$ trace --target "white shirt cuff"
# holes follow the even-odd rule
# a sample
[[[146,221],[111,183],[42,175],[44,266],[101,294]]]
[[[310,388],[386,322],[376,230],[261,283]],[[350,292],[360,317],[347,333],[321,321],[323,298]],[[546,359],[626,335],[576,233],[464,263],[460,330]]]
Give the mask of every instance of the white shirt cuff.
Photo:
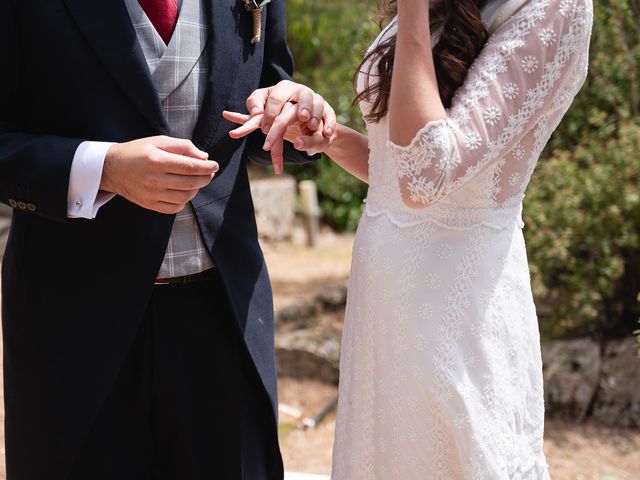
[[[68,218],[82,218],[91,219],[95,218],[100,208],[114,197],[114,194],[103,192],[99,190],[105,158],[109,148],[115,143],[86,141],[78,146],[72,162],[68,193],[67,214]]]

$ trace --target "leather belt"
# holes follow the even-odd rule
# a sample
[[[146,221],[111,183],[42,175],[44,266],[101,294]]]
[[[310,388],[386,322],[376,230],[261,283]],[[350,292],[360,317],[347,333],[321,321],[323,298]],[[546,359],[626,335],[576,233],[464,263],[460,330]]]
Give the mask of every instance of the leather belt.
[[[168,278],[157,278],[154,285],[186,285],[203,281],[214,278],[216,274],[214,268],[198,273],[184,276]]]

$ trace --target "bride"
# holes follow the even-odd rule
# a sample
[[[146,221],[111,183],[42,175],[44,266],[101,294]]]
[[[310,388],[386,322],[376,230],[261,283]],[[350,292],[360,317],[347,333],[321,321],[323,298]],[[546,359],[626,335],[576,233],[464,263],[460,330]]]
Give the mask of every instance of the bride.
[[[367,123],[368,137],[333,122],[332,110],[324,107],[325,129],[301,123],[318,114],[318,96],[291,82],[257,92],[249,102],[251,116],[225,112],[226,118],[244,125],[231,134],[238,138],[258,127],[268,132],[266,149],[274,149],[280,135],[302,150],[322,150],[345,169],[370,183],[365,211],[356,235],[342,349],[340,393],[332,478],[336,480],[549,479],[543,448],[544,403],[539,336],[522,230],[521,209],[525,190],[542,150],[585,80],[592,18],[591,0],[420,0],[389,1],[385,11],[390,22],[371,46],[357,74],[358,98]]]

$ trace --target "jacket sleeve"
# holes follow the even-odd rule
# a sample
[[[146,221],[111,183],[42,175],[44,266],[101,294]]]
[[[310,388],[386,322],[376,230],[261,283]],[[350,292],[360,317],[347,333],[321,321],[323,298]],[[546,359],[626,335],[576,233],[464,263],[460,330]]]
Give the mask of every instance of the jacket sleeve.
[[[266,25],[263,37],[265,44],[264,58],[260,84],[260,89],[272,86],[283,80],[290,80],[294,67],[293,58],[286,41],[286,0],[273,0],[266,8]],[[262,150],[265,137],[259,130],[248,137],[247,154],[249,159],[263,165],[271,165],[271,154]],[[319,159],[321,155],[311,155],[295,150],[291,144],[285,141],[284,158],[287,164],[304,164]]]
[[[3,73],[0,77],[0,202],[29,213],[63,221],[67,219],[67,200],[70,171],[75,151],[83,140],[49,135],[30,133],[27,124],[20,111],[20,100],[30,93],[24,90],[20,72],[21,56],[18,32],[18,19],[12,5],[12,0],[0,0],[0,56],[3,60]]]

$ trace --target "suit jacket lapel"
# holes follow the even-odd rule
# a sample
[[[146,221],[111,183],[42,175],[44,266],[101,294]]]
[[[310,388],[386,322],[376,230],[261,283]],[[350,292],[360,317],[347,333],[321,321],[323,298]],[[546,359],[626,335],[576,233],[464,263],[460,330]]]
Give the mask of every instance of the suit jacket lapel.
[[[205,0],[205,7],[210,27],[209,46],[207,51],[210,56],[210,68],[207,83],[207,91],[193,137],[194,143],[200,148],[208,148],[216,145],[227,134],[222,134],[218,131],[222,118],[222,111],[226,108],[229,97],[234,87],[237,72],[244,46],[248,39],[249,32],[245,32],[246,24],[250,25],[250,21],[241,21],[247,14],[240,0]]]
[[[125,5],[123,1],[109,0],[65,0],[68,8],[79,28],[106,68],[123,90],[129,99],[144,116],[158,133],[168,133],[168,129],[157,94],[150,76],[143,53],[140,47]]]

